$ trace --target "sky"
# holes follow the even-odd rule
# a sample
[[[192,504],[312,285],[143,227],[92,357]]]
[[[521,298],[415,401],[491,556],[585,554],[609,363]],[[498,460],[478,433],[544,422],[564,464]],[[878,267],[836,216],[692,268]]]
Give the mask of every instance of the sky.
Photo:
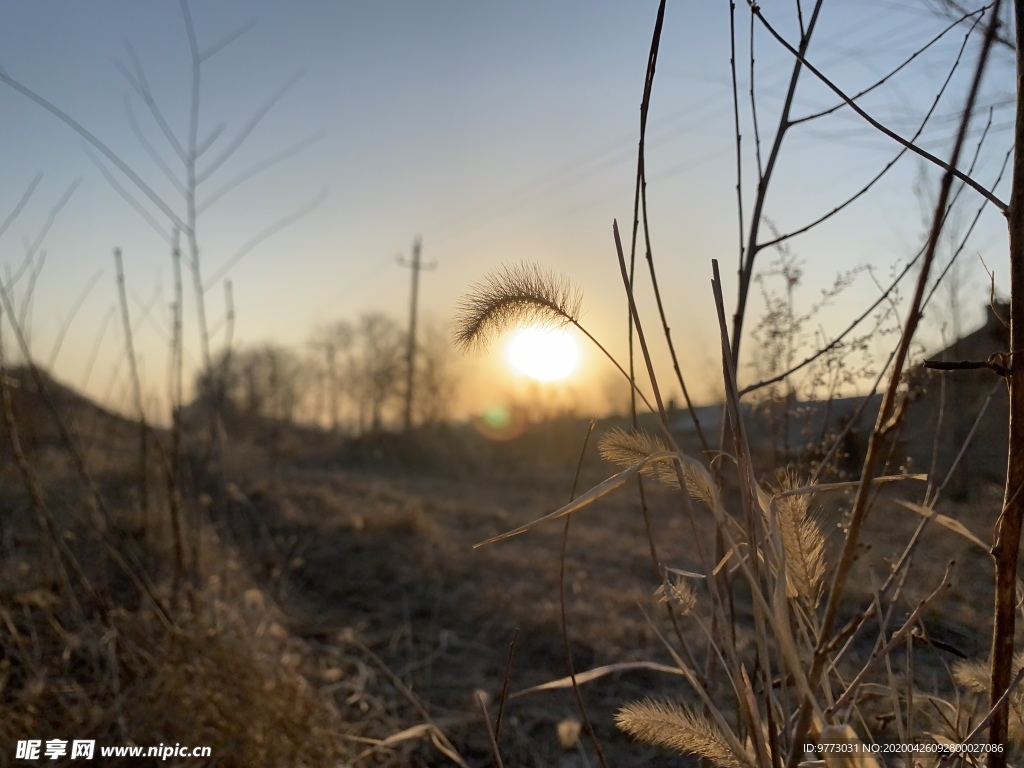
[[[444,331],[461,296],[482,276],[506,264],[533,262],[565,275],[583,292],[583,324],[622,361],[627,350],[626,303],[610,231],[616,218],[627,241],[632,217],[640,102],[657,2],[538,0],[498,4],[459,0],[347,2],[304,0],[210,0],[189,6],[200,52],[216,49],[201,68],[198,139],[210,143],[199,170],[216,165],[199,186],[197,232],[213,348],[225,343],[225,278],[232,284],[236,345],[271,342],[306,352],[315,327],[376,311],[407,322],[411,274],[400,263],[422,239],[421,322]],[[42,233],[45,257],[23,315],[36,360],[115,407],[126,377],[113,250],[120,247],[147,393],[156,401],[164,395],[173,280],[169,218],[66,124],[16,90],[0,84],[0,220],[19,211],[0,238],[0,263],[6,283]],[[739,246],[728,2],[669,0],[647,131],[648,210],[654,258],[681,364],[696,399],[710,402],[720,389],[718,329],[711,289],[712,258],[721,263],[728,314],[734,311]],[[125,162],[179,218],[186,215],[181,161],[131,84],[140,68],[171,133],[187,147],[192,71],[182,8],[178,2],[9,0],[0,6],[0,67],[13,79],[62,110]],[[788,242],[803,271],[794,295],[798,306],[811,307],[843,271],[861,267],[853,283],[815,315],[807,333],[831,337],[880,294],[878,287],[918,249],[939,176],[922,161],[907,155],[866,196],[821,227]],[[837,206],[894,157],[899,148],[846,109],[792,129],[781,150],[763,214],[774,227],[788,232]],[[836,0],[825,3],[808,59],[844,89],[857,93],[900,62],[949,23],[928,0]],[[960,27],[859,103],[889,127],[909,137],[946,76],[967,29]],[[960,325],[980,323],[989,281],[981,259],[1007,291],[1006,223],[990,204],[983,213],[958,269]],[[754,33],[756,117],[763,163],[774,136],[793,59],[759,26]],[[981,103],[997,107],[974,176],[990,187],[1011,141],[1010,54],[997,48]],[[750,217],[757,175],[749,55],[750,17],[741,4],[737,17],[744,216]],[[456,364],[464,378],[460,408],[468,413],[504,397],[514,382],[499,345]],[[972,43],[919,143],[946,158],[978,45]],[[562,394],[603,410],[617,374],[588,346],[580,373]],[[649,282],[641,278],[637,294],[660,371],[669,371]],[[807,75],[794,100],[796,116],[833,106],[837,99]],[[951,330],[949,297],[927,314],[924,343],[934,349]],[[798,32],[793,3],[768,2],[762,11],[790,41]],[[199,364],[199,345],[191,292],[186,302],[187,365]],[[758,344],[749,343],[738,375],[755,380]],[[967,191],[958,221],[970,221],[981,199]],[[16,303],[28,295],[29,271],[12,286]],[[143,144],[150,144],[178,181],[173,184]],[[748,330],[764,309],[754,295]],[[764,250],[758,265],[766,271],[777,254]],[[985,121],[975,120],[971,151]],[[1009,197],[1005,179],[995,193]]]

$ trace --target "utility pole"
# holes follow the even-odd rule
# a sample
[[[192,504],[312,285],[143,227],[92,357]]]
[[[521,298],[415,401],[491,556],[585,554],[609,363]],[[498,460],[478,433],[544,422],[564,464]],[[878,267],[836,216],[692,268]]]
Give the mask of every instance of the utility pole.
[[[338,387],[336,371],[336,347],[334,341],[327,341],[321,345],[324,349],[326,358],[327,378],[328,405],[330,416],[330,431],[332,435],[337,433],[338,429],[338,402],[337,393]]]
[[[418,237],[414,243],[411,263],[406,261],[399,256],[398,263],[403,266],[409,266],[412,271],[412,282],[410,318],[407,353],[407,383],[405,395],[404,424],[404,431],[409,432],[412,425],[412,416],[414,385],[416,337],[418,306],[419,272],[425,269],[430,270],[436,268],[436,262],[425,266],[421,262],[421,241]]]

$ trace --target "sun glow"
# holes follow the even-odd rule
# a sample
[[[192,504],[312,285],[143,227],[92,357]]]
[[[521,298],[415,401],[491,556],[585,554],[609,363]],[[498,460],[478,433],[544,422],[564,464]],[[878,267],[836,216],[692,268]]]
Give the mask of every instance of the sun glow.
[[[520,330],[513,337],[508,348],[508,360],[522,374],[543,382],[549,382],[565,379],[576,371],[579,363],[580,350],[577,343],[567,330],[559,328],[554,329],[534,326]]]

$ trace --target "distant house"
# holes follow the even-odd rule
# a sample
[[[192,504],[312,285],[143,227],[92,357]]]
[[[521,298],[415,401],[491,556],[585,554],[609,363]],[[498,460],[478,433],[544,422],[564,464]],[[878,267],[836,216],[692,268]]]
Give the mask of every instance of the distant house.
[[[667,409],[670,431],[681,441],[681,445],[697,440],[697,430],[694,418],[699,422],[701,430],[707,440],[712,441],[716,444],[722,428],[724,409],[723,405],[695,406],[693,415],[685,408],[680,408],[675,400],[670,400]]]
[[[950,479],[948,490],[952,495],[963,497],[975,494],[988,484],[1002,485],[1005,479],[1008,437],[1008,401],[1006,385],[1002,378],[989,369],[938,371],[917,368],[910,375],[912,403],[908,406],[903,432],[908,452],[913,459],[915,471],[931,471],[934,454],[934,483],[941,483],[953,467],[957,457],[973,429],[975,434]],[[988,307],[984,325],[928,358],[950,362],[987,360],[991,355],[1009,351],[1009,304],[998,302]]]
[[[1008,402],[1005,381],[990,369],[935,371],[918,366],[908,371],[907,408],[894,451],[887,458],[889,472],[906,471],[931,473],[934,484],[942,484],[949,475],[946,495],[963,498],[992,487],[1001,487],[1005,479],[1008,433]],[[875,394],[865,403],[863,397],[835,398],[831,400],[759,403],[744,415],[749,445],[755,457],[769,460],[801,463],[822,458],[821,451],[852,422],[834,466],[844,475],[858,476],[882,396]],[[998,302],[988,308],[984,325],[927,358],[931,360],[958,361],[986,361],[991,355],[1009,350],[1008,304]],[[721,429],[723,409],[719,406],[697,409],[702,427],[713,445],[717,445]],[[693,444],[693,424],[685,410],[679,410],[672,422],[673,431],[684,441]],[[972,439],[960,456],[969,435]]]

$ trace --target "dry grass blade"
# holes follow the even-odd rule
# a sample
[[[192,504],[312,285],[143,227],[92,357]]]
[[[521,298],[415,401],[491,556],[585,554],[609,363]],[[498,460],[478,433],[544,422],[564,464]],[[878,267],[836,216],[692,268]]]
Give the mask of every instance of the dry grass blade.
[[[495,333],[499,333],[514,325],[525,323],[560,326],[569,323],[578,323],[581,309],[581,295],[564,277],[548,271],[536,264],[522,264],[514,266],[506,266],[475,284],[459,304],[453,323],[453,343],[463,350],[475,349],[484,343]]]
[[[363,752],[355,759],[354,763],[360,762],[381,749],[409,740],[427,738],[433,743],[435,747],[454,763],[462,768],[468,768],[468,764],[453,750],[441,731],[431,723],[422,723],[403,730],[389,736]]]
[[[624,467],[649,458],[655,454],[668,454],[671,449],[662,439],[657,436],[642,430],[627,431],[619,428],[608,430],[599,443],[599,454],[606,460]],[[714,503],[715,493],[709,477],[698,471],[694,463],[680,460],[680,464],[687,489],[691,496],[710,505]],[[666,456],[666,460],[648,464],[641,473],[650,476],[671,487],[679,488],[678,474],[668,461],[670,457]]]
[[[484,727],[491,747],[495,768],[504,768],[495,732],[490,723],[490,718],[487,706],[487,696],[485,692],[478,689],[475,693],[475,698],[483,716]]]
[[[741,768],[752,765],[753,761],[749,755],[739,755],[729,745],[725,737],[712,722],[702,715],[669,700],[647,699],[626,705],[619,710],[615,718],[618,727],[640,741],[700,757],[721,768]]]
[[[828,491],[842,491],[856,489],[860,483],[860,480],[829,483],[818,483],[807,486],[790,488],[775,494],[774,498],[780,498],[808,494],[816,494]],[[910,474],[891,475],[876,477],[871,480],[872,486],[906,480],[928,481],[928,475],[921,473]]]
[[[677,667],[648,661],[641,661],[637,662],[622,662],[605,665],[575,675],[576,683],[580,684],[587,683],[613,673],[636,670],[644,670],[677,675],[685,674]],[[570,688],[574,685],[571,675],[562,678],[517,691],[509,695],[509,699],[543,691]]]
[[[367,646],[360,641],[350,632],[346,632],[339,639],[354,646],[372,660],[402,695],[406,697],[426,722],[403,731],[385,739],[384,744],[392,743],[396,740],[402,740],[427,734],[435,747],[461,768],[470,768],[444,733],[436,724],[418,697],[384,661]]]
[[[602,497],[607,495],[620,487],[637,474],[651,461],[665,456],[656,454],[610,477],[570,503],[551,513],[515,529],[473,545],[477,548],[521,534],[533,529],[544,523],[567,515],[587,506]]]
[[[897,500],[900,505],[934,522],[959,535],[987,552],[990,548],[985,543],[960,522],[936,511],[930,507],[903,500]]]
[[[918,624],[920,618],[936,599],[947,592],[952,585],[950,579],[950,571],[955,562],[951,561],[947,565],[946,571],[940,584],[929,594],[919,602],[900,628],[890,636],[883,646],[875,651],[867,662],[849,683],[841,696],[829,706],[827,712],[831,714],[839,711],[853,700],[858,690],[872,668],[881,660],[886,659],[889,655]]]

